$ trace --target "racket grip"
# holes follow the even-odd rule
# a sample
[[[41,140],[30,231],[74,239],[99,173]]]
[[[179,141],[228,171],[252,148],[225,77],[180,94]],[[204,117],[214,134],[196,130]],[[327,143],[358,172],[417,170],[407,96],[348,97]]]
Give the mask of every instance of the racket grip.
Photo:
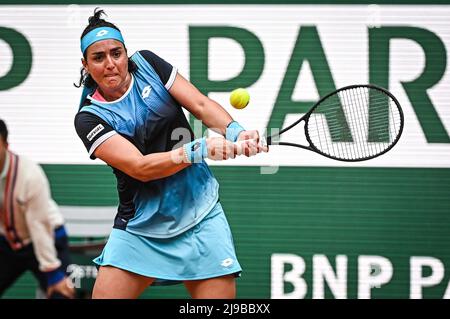
[[[265,136],[261,136],[260,139],[260,145],[262,146],[266,146],[266,148],[269,144],[270,146],[271,138],[270,136],[266,138]]]

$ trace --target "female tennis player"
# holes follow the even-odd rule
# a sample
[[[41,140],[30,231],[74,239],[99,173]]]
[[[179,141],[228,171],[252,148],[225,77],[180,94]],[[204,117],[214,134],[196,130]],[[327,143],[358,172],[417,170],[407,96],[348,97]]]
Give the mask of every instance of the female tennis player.
[[[122,34],[115,25],[102,19],[103,10],[96,9],[81,37],[82,67],[80,86],[84,86],[79,111],[75,118],[76,131],[86,147],[92,159],[99,158],[111,166],[117,179],[119,205],[112,232],[102,253],[94,261],[100,268],[93,292],[93,298],[137,298],[148,285],[183,282],[192,298],[236,298],[235,278],[242,270],[236,256],[231,232],[219,199],[219,186],[204,159],[225,160],[233,158],[240,153],[251,156],[268,149],[258,144],[258,131],[246,131],[217,103],[204,95],[192,84],[177,72],[176,68],[151,51],[138,51],[129,58]],[[193,139],[193,134],[182,110],[182,106],[207,126],[223,135],[219,137]],[[244,140],[240,152],[233,142]]]

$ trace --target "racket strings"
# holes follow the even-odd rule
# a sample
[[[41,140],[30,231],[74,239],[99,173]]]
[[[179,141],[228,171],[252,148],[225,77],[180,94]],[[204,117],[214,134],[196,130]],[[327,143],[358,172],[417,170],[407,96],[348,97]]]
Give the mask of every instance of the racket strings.
[[[402,116],[398,106],[389,95],[378,89],[366,87],[357,87],[343,90],[321,102],[313,112],[307,122],[307,130],[310,143],[321,152],[333,157],[349,160],[355,160],[362,159],[376,155],[385,151],[396,141],[401,131],[402,123]]]
[[[357,120],[358,121],[356,126],[357,128],[358,140],[363,140],[365,135],[363,130],[364,124],[364,119],[366,115],[363,112],[363,111],[358,108],[357,108],[355,113],[356,113],[358,117]],[[360,157],[362,157],[369,152],[369,151],[365,144],[362,144],[358,143],[355,150],[356,154],[352,154]],[[352,100],[347,91],[343,91],[343,96],[345,96],[345,101],[347,105],[351,103]],[[364,102],[361,95],[359,93],[357,96],[357,100],[356,100],[359,104],[363,104]],[[351,106],[354,107],[354,105]]]

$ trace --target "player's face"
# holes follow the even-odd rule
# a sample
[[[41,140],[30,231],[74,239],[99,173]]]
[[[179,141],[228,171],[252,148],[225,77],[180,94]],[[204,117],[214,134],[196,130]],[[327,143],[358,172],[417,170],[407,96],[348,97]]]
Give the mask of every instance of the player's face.
[[[128,57],[123,44],[119,41],[111,39],[99,41],[91,45],[86,52],[86,61],[83,60],[83,64],[86,69],[102,91],[106,93],[111,94],[116,91],[123,94],[127,89],[130,82],[130,77],[128,74]]]

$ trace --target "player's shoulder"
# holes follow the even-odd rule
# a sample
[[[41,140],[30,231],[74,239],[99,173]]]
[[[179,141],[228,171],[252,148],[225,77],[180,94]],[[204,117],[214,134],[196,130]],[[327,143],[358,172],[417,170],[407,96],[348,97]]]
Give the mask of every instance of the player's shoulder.
[[[153,61],[156,56],[157,58],[157,55],[152,51],[147,49],[143,49],[135,52],[130,56],[130,58],[134,58],[136,56],[140,56],[145,59],[148,63],[149,62]]]
[[[150,50],[141,50],[137,52],[150,64],[154,67],[159,68],[165,68],[170,66],[171,68],[171,64],[169,63],[164,59],[160,56],[154,52]]]
[[[153,69],[157,74],[165,86],[170,80],[176,70],[171,64],[161,57],[152,51],[148,50],[140,50],[139,53],[142,57]]]
[[[84,123],[91,122],[95,122],[100,120],[102,121],[104,120],[97,115],[93,113],[86,110],[81,109],[75,114],[74,121],[75,126],[80,125]]]
[[[85,135],[92,130],[100,125],[102,125],[102,127],[108,126],[104,119],[100,118],[98,115],[85,111],[81,110],[75,115],[74,122],[74,126],[77,133],[80,137]]]
[[[152,58],[158,57],[158,55],[152,51],[147,49],[142,49],[144,50],[140,50],[135,53],[136,54],[138,53],[147,60],[150,59],[154,59]]]

